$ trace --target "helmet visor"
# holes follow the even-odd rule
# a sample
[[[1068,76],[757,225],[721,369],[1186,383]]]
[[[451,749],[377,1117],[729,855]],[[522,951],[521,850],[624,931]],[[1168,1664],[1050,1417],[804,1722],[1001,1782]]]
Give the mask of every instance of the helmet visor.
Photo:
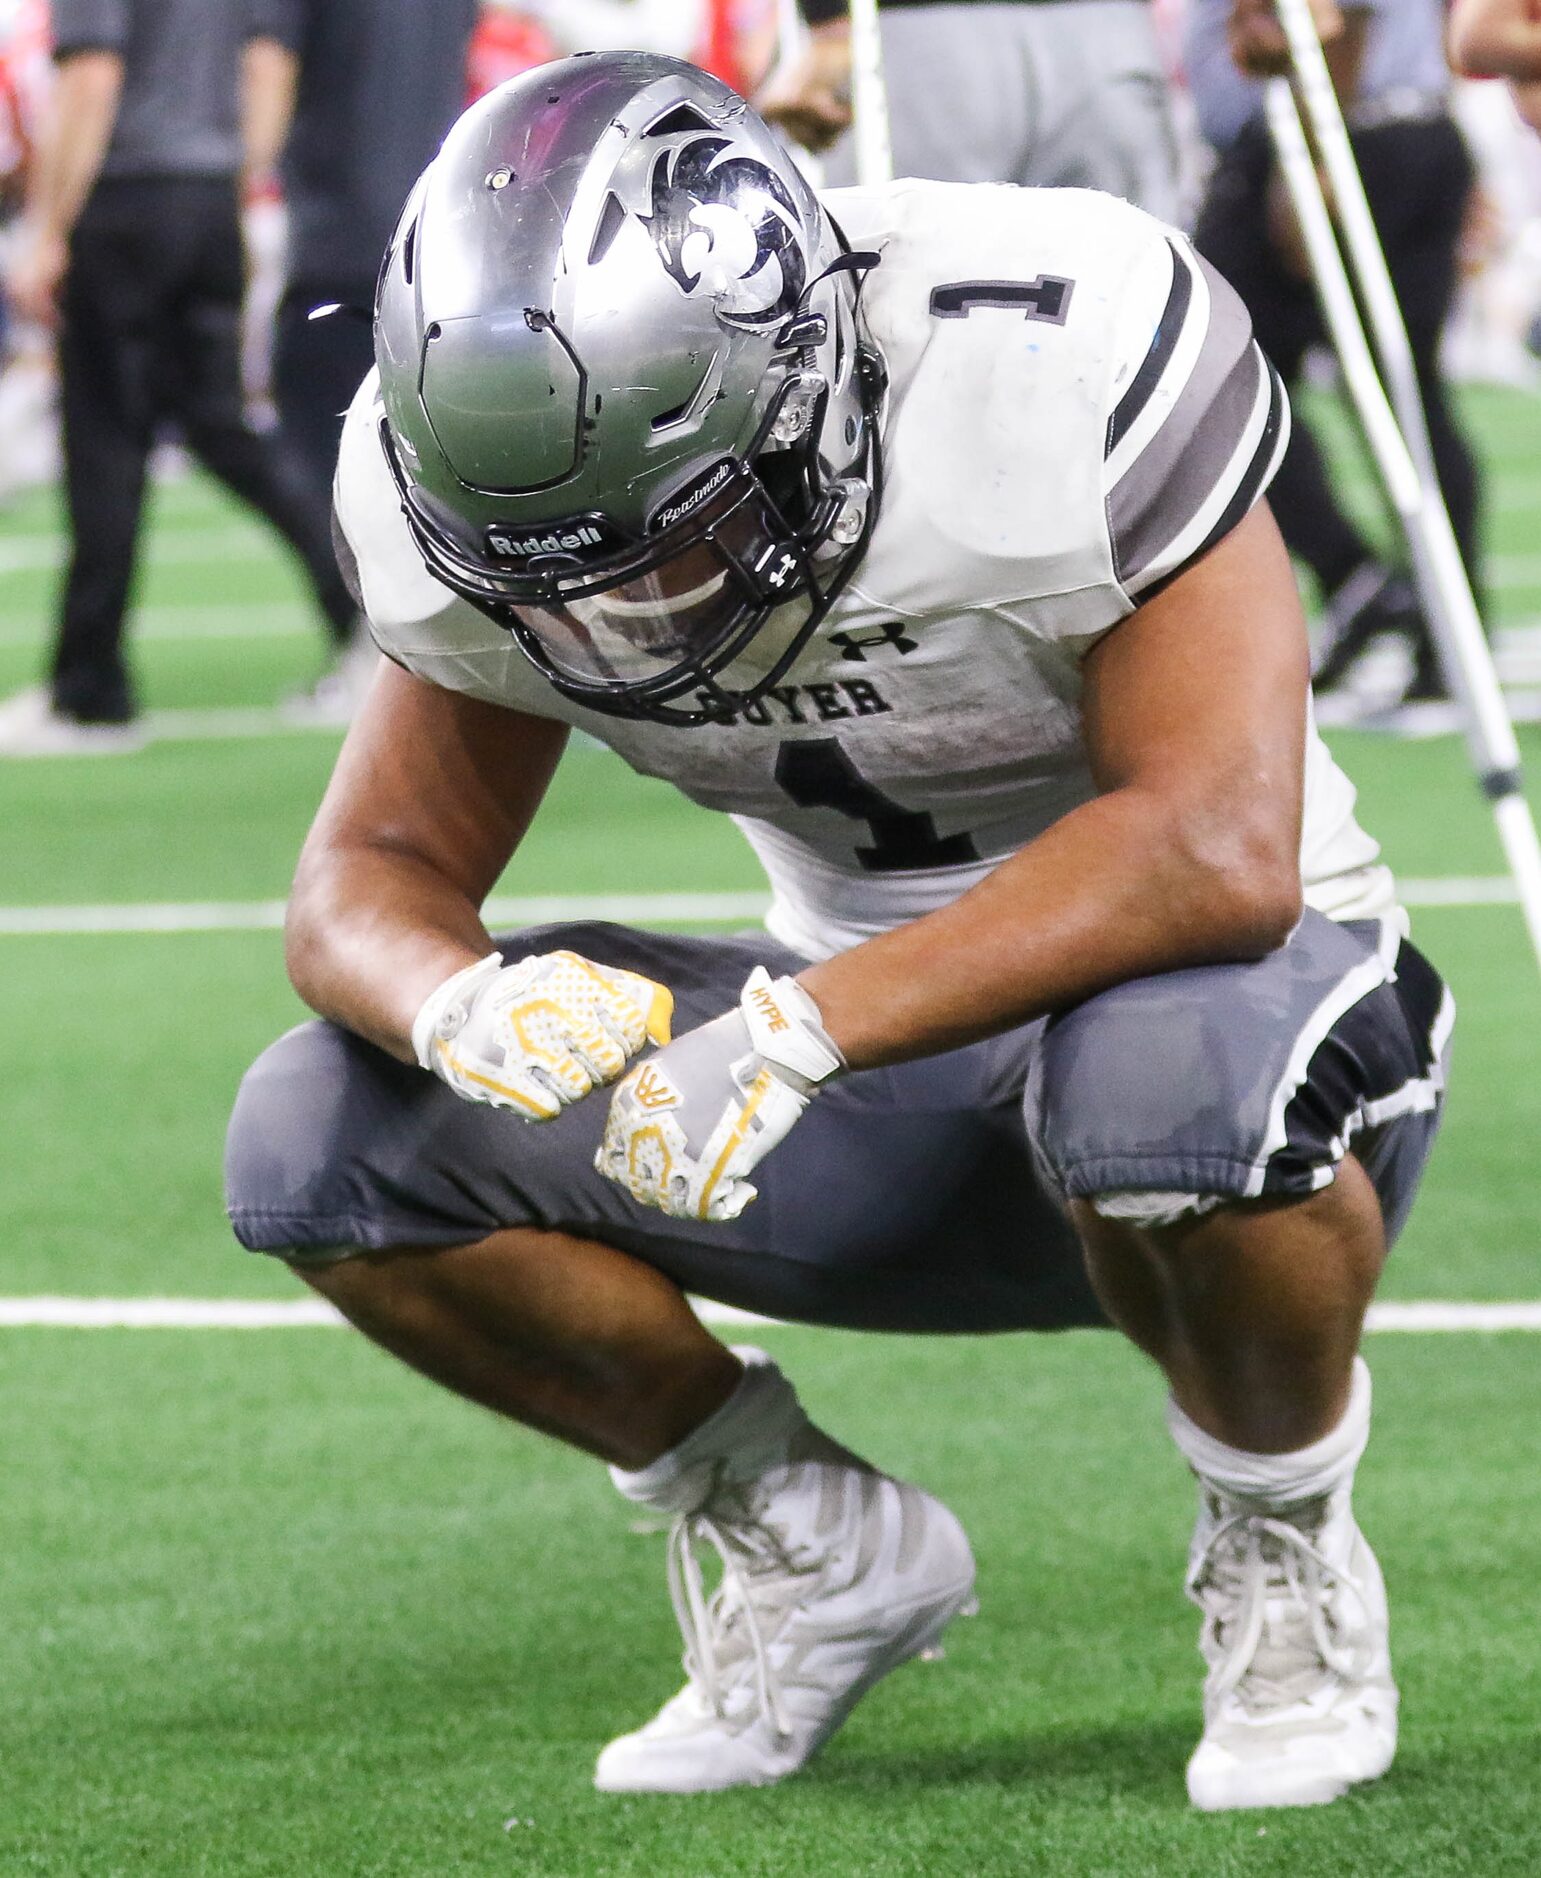
[[[515,601],[520,625],[536,640],[553,669],[569,679],[608,686],[656,683],[672,675],[705,675],[735,653],[774,610],[807,593],[811,575],[804,553],[753,481],[746,479],[731,486],[682,526],[656,538],[604,574],[557,574],[543,596]]]

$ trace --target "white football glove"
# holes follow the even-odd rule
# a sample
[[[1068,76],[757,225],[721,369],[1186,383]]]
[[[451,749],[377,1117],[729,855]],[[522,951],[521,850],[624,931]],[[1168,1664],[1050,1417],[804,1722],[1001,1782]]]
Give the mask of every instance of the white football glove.
[[[846,1066],[843,1057],[823,1028],[815,1001],[791,977],[772,979],[764,967],[755,967],[742,990],[739,1008],[688,1033],[628,1074],[612,1096],[605,1135],[595,1161],[597,1171],[626,1188],[636,1200],[677,1217],[718,1221],[736,1218],[757,1194],[746,1176],[790,1130],[822,1083]]]
[[[527,957],[507,967],[496,952],[447,979],[425,1000],[413,1025],[412,1042],[418,1061],[465,1098],[514,1111],[529,1120],[548,1120],[601,1084],[612,1082],[646,1042],[668,1043],[673,1001],[668,989],[636,973],[600,966],[569,950]]]

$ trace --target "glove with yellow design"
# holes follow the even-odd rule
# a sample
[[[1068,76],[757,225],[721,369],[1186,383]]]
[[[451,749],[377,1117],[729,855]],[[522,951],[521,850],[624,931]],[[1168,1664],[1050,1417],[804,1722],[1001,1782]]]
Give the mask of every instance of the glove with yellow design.
[[[600,1084],[613,1082],[646,1042],[668,1043],[673,1001],[668,989],[638,974],[597,965],[574,952],[562,950],[506,964],[496,952],[450,977],[425,999],[413,1025],[412,1042],[417,1059],[464,1098],[515,1111],[528,1120],[549,1120]]]
[[[736,1218],[757,1195],[746,1175],[786,1136],[820,1086],[845,1067],[840,1051],[823,1029],[814,999],[789,977],[772,980],[765,967],[756,967],[744,986],[738,1009],[691,1031],[631,1072],[613,1094],[605,1135],[594,1164],[599,1172],[627,1189],[636,1200],[677,1217],[720,1221]]]

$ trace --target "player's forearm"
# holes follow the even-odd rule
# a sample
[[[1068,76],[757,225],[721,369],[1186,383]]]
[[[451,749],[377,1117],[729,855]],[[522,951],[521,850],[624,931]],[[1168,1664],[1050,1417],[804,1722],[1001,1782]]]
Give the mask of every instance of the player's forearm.
[[[1298,858],[1272,821],[1190,812],[1132,788],[1101,796],[1068,815],[952,905],[810,968],[798,977],[818,1004],[826,1028],[852,1068],[872,1067],[954,1048],[1073,1003],[1117,983],[1196,963],[1261,956],[1283,941],[1300,914]]]
[[[1460,72],[1473,77],[1504,76],[1524,81],[1541,77],[1541,19],[1535,16],[1527,0],[1457,0],[1450,14],[1449,39],[1452,61]]]
[[[292,118],[298,78],[298,60],[290,50],[274,38],[258,37],[248,42],[243,52],[241,76],[241,123],[244,183],[248,188],[263,183],[274,173],[286,142]]]
[[[416,1061],[411,1040],[412,1023],[426,996],[452,974],[488,954],[493,947],[474,902],[422,858],[386,847],[358,846],[306,854],[296,878],[285,926],[286,963],[295,990],[315,1012],[357,1033],[403,1061]]]
[[[28,198],[27,219],[34,234],[48,239],[67,240],[99,173],[116,121],[123,76],[123,60],[116,54],[98,49],[73,54],[61,62],[40,135]]]

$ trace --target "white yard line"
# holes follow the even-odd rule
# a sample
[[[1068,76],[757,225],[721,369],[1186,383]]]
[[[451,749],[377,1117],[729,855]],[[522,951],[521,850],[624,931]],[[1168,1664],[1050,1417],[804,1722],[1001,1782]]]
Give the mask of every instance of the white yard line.
[[[1465,1331],[1541,1331],[1541,1302],[1465,1303],[1434,1301],[1387,1302],[1371,1305],[1366,1327],[1372,1331],[1413,1333]]]
[[[136,905],[0,907],[0,936],[59,936],[89,934],[177,933],[276,929],[284,922],[283,900],[241,902],[159,903]],[[490,925],[513,927],[579,919],[623,921],[709,922],[760,919],[770,902],[763,892],[733,893],[664,893],[493,897],[482,910]]]
[[[185,933],[278,929],[283,923],[285,903],[279,899],[254,901],[0,907],[0,937]],[[761,919],[770,903],[765,892],[753,891],[583,894],[491,898],[483,909],[488,925],[506,928],[584,919],[632,922],[704,923]],[[1474,908],[1517,903],[1516,889],[1507,875],[1403,880],[1400,898],[1407,907]]]
[[[146,736],[151,742],[244,740],[253,738],[324,733],[340,740],[344,726],[290,718],[280,709],[269,707],[225,707],[208,709],[179,708],[146,712],[141,722]]]
[[[1398,880],[1399,896],[1403,904],[1410,908],[1468,908],[1518,904],[1518,892],[1512,877],[1505,875],[1494,876],[1417,878]]]
[[[276,537],[256,526],[226,525],[216,527],[155,530],[148,565],[193,565],[224,562],[269,560],[275,553]],[[65,554],[64,537],[50,534],[19,534],[0,539],[0,575],[49,570],[62,564]]]
[[[139,723],[148,743],[209,742],[324,735],[340,740],[345,725],[309,720],[280,706],[203,708],[176,707],[146,712]],[[1380,725],[1363,717],[1358,701],[1347,695],[1334,694],[1317,702],[1317,718],[1323,729],[1380,729],[1416,739],[1457,735],[1461,721],[1456,706],[1446,704],[1409,707],[1423,716],[1414,721],[1393,720]],[[1541,721],[1541,687],[1519,681],[1541,677],[1541,659],[1528,648],[1505,662],[1513,682],[1506,681],[1505,696],[1511,716],[1518,725]],[[319,650],[320,630],[285,625],[270,632],[247,634],[234,630],[167,634],[183,640],[256,637],[277,638],[315,635]],[[23,642],[0,631],[0,647]]]
[[[80,1329],[119,1328],[181,1329],[259,1329],[340,1326],[347,1320],[320,1299],[271,1300],[208,1300],[173,1298],[118,1298],[39,1295],[23,1297],[0,1297],[0,1328],[58,1327]],[[703,1321],[721,1325],[764,1326],[777,1324],[778,1320],[704,1300],[694,1302]]]
[[[0,936],[59,936],[89,934],[184,933],[278,928],[283,924],[285,904],[282,900],[245,902],[0,908]]]
[[[276,601],[272,603],[190,601],[181,603],[163,602],[135,608],[130,629],[134,642],[155,641],[173,642],[260,639],[312,636],[321,641],[321,620],[314,609],[295,601]],[[31,608],[24,614],[0,615],[0,646],[37,646],[46,639],[50,626]]]
[[[147,712],[139,722],[148,743],[245,741],[254,739],[325,735],[340,741],[346,726],[321,721],[311,722],[276,707],[251,706],[202,709],[181,707]],[[1356,701],[1348,699],[1342,712],[1319,702],[1317,711],[1318,723],[1326,730],[1354,729],[1387,731],[1414,740],[1457,735],[1461,726],[1454,705],[1415,706],[1411,709],[1434,714],[1425,722],[1378,724],[1365,720]],[[1508,685],[1504,694],[1512,720],[1518,725],[1541,722],[1541,687]]]
[[[254,1329],[339,1326],[345,1320],[321,1300],[204,1300],[165,1298],[114,1298],[41,1295],[0,1298],[0,1328],[57,1327],[61,1328]],[[1474,1303],[1447,1301],[1386,1302],[1371,1307],[1367,1327],[1372,1332],[1427,1333],[1541,1331],[1541,1302]],[[718,1326],[782,1327],[778,1320],[706,1300],[693,1300],[702,1321]]]

